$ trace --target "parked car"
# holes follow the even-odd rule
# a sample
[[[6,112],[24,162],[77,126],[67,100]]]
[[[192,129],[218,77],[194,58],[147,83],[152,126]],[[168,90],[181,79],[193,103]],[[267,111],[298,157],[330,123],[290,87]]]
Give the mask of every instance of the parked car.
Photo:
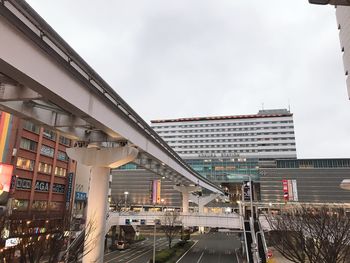
[[[124,241],[118,241],[117,244],[117,248],[118,250],[122,250],[126,249],[130,247],[130,244],[128,242]]]

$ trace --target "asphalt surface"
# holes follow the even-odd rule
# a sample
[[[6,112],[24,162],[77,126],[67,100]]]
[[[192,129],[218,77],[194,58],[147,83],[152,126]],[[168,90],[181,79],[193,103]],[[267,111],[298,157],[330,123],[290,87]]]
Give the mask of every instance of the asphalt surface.
[[[235,250],[239,248],[241,243],[238,237],[237,233],[228,233],[213,232],[205,234],[191,236],[191,239],[195,241],[195,243],[191,248],[178,262],[179,263],[237,263],[237,258]],[[131,245],[129,249],[106,253],[104,259],[104,263],[148,263],[153,254],[153,237],[149,237],[145,240]],[[168,246],[166,239],[162,236],[158,236],[156,239],[156,250],[160,250]],[[173,243],[176,243],[175,239]]]
[[[237,233],[228,233],[213,232],[201,235],[200,235],[193,238],[196,243],[177,263],[230,263],[234,262],[237,263],[237,256],[235,250],[239,248],[241,243],[238,237]]]
[[[112,252],[106,253],[104,257],[104,263],[112,263],[116,262],[131,263],[144,263],[149,262],[153,255],[153,237],[150,237],[145,240],[131,245],[130,248],[121,251],[117,250]],[[156,250],[162,249],[166,247],[168,243],[164,237],[156,237]]]

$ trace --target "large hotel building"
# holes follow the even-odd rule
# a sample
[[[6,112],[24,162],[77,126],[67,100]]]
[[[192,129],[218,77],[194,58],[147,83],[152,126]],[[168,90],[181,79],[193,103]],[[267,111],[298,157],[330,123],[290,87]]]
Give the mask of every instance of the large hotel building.
[[[241,197],[241,190],[242,182],[248,180],[248,174],[254,181],[259,182],[259,167],[261,162],[267,165],[277,158],[290,159],[296,159],[296,149],[293,116],[287,109],[278,109],[276,110],[261,110],[257,114],[247,115],[190,118],[159,120],[152,120],[151,126],[196,172],[222,186],[224,190],[230,193],[231,202],[235,204]],[[122,206],[126,203],[138,206],[150,207],[157,206],[181,206],[181,195],[172,188],[172,182],[153,173],[139,168],[133,164],[128,164],[121,169],[113,170],[113,179],[111,185],[111,195],[117,205]],[[259,184],[257,182],[255,192],[259,195]],[[153,195],[159,195],[160,202],[154,199]],[[155,191],[157,182],[159,191]],[[219,203],[215,203],[212,207],[219,205]]]
[[[257,114],[213,117],[185,118],[177,119],[155,120],[151,121],[153,129],[197,172],[216,183],[220,184],[227,191],[231,194],[231,201],[235,201],[241,199],[241,187],[242,181],[248,180],[247,175],[251,176],[253,181],[259,181],[259,164],[263,163],[267,164],[276,159],[293,159],[297,158],[293,118],[293,114],[289,111],[285,109],[278,109],[276,110],[260,110]],[[259,187],[255,187],[256,194],[259,195]]]

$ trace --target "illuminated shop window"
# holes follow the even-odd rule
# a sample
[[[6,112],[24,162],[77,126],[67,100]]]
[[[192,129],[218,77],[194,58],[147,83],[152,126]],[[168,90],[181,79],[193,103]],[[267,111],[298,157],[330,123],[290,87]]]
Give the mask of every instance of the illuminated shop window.
[[[27,159],[20,157],[17,158],[16,167],[18,168],[26,170],[33,171],[34,169],[34,162],[35,164],[34,160]]]
[[[40,162],[39,163],[38,171],[42,173],[51,174],[52,170],[52,165],[46,163]]]
[[[55,170],[55,175],[58,176],[65,177],[66,175],[66,169],[61,167],[57,167],[56,165]]]
[[[13,209],[19,211],[24,211],[28,209],[29,201],[27,200],[23,200],[15,199],[12,204],[13,205]]]
[[[47,201],[34,201],[32,207],[33,210],[42,211],[43,211],[47,210]]]
[[[63,203],[61,202],[50,202],[50,210],[57,211],[63,210]]]

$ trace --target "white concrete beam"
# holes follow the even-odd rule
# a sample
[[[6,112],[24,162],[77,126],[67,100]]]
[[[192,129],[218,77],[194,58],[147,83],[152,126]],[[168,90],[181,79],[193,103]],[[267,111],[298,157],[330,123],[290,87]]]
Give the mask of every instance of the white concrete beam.
[[[42,96],[38,93],[30,89],[20,85],[12,85],[5,83],[1,82],[1,77],[0,80],[0,101],[4,102],[5,101],[26,101],[31,100],[42,99]]]

